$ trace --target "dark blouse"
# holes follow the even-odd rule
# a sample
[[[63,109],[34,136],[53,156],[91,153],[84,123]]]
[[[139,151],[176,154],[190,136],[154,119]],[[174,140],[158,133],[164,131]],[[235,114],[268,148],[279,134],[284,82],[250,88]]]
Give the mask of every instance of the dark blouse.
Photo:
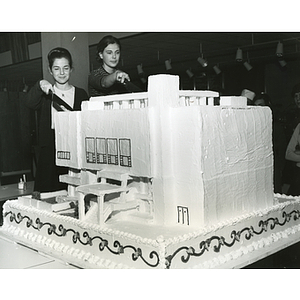
[[[110,75],[103,67],[104,66],[101,66],[97,69],[92,71],[89,76],[88,78],[89,88],[89,93],[90,97],[98,96],[102,96],[115,94],[126,93],[127,91],[126,87],[122,84],[118,82],[117,82],[110,87],[108,88],[103,87],[101,83],[103,78],[104,77]]]
[[[46,95],[41,89],[38,81],[30,90],[27,94],[25,98],[25,105],[30,108],[39,111],[39,146],[47,146],[52,144],[54,140],[54,131],[51,127],[51,102],[52,98],[51,95]],[[75,87],[75,94],[74,105],[73,109],[79,111],[77,110],[81,110],[81,105],[82,101],[89,99],[87,94],[85,90],[77,87]]]

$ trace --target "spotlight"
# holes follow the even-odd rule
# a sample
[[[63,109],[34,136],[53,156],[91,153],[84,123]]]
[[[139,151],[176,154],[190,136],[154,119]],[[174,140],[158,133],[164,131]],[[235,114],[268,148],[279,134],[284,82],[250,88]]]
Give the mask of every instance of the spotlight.
[[[241,49],[239,48],[238,47],[236,54],[236,60],[237,62],[241,62],[243,59],[243,53]]]
[[[218,75],[222,72],[221,71],[217,65],[216,64],[213,68],[216,74]]]
[[[147,82],[146,78],[142,77],[140,79],[143,84],[145,84]]]
[[[199,56],[197,60],[202,66],[203,67],[207,67],[208,63],[207,62],[204,58],[200,57]]]
[[[285,67],[287,64],[285,60],[279,60],[279,63],[281,67]]]
[[[190,69],[187,69],[186,72],[190,79],[191,78],[194,76],[194,75]]]
[[[280,42],[278,42],[276,50],[276,53],[277,57],[282,57],[283,55],[283,44]]]
[[[172,68],[171,63],[171,59],[169,59],[165,61],[165,66],[166,70],[171,70]]]
[[[137,71],[139,75],[142,75],[144,72],[142,66],[142,64],[138,65],[137,66]]]
[[[247,70],[248,71],[249,71],[253,68],[252,67],[250,63],[246,61],[245,63],[244,61],[244,65]]]

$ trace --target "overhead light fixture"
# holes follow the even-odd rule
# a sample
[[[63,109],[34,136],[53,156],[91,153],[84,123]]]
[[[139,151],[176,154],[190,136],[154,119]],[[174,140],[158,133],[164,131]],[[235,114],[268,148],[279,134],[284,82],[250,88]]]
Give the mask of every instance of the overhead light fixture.
[[[191,78],[194,76],[194,75],[190,69],[187,69],[186,72],[190,79]]]
[[[142,64],[138,65],[137,66],[137,71],[139,75],[140,75],[144,74],[143,67],[142,69]]]
[[[279,63],[281,67],[285,67],[287,64],[285,60],[279,60]]]
[[[251,64],[250,63],[246,61],[245,63],[244,61],[244,65],[247,70],[248,71],[249,71],[253,68]]]
[[[207,62],[204,58],[200,57],[199,56],[197,60],[202,66],[203,67],[207,67],[208,63]]]
[[[220,68],[216,65],[213,67],[213,69],[218,76],[221,72]]]
[[[142,77],[140,79],[143,84],[145,84],[147,82],[146,78]]]
[[[207,67],[208,65],[207,61],[203,58],[202,43],[200,43],[200,52],[201,56],[200,57],[199,56],[197,60],[202,67]]]
[[[166,70],[171,70],[172,68],[171,63],[171,59],[169,59],[165,61],[165,66]]]
[[[280,42],[278,42],[276,50],[276,53],[277,57],[282,57],[283,55],[283,44]]]
[[[241,62],[243,59],[243,54],[242,49],[238,48],[236,54],[236,60],[237,62]]]
[[[253,68],[252,67],[249,61],[249,54],[247,50],[247,61],[244,62],[244,65],[248,72],[249,71]]]

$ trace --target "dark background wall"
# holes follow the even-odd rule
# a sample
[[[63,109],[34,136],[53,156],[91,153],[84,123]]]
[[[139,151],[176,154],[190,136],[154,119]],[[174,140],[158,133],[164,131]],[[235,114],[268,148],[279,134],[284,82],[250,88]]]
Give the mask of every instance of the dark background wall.
[[[276,42],[257,43],[257,48],[247,40],[250,34],[218,33],[213,34],[191,33],[148,33],[127,35],[123,33],[121,37],[123,59],[119,67],[128,72],[134,83],[147,91],[147,81],[143,83],[136,69],[137,65],[142,63],[145,71],[145,78],[153,74],[168,73],[180,76],[180,88],[190,90],[194,89],[201,90],[207,89],[217,91],[222,95],[239,95],[245,87],[257,93],[263,92],[268,93],[272,100],[283,112],[292,106],[291,90],[294,85],[300,81],[300,63],[296,38],[296,52],[291,44],[292,38],[286,39],[284,57],[287,63],[285,67],[280,66],[275,55],[275,51],[277,40],[270,34],[257,35],[256,39],[263,37]],[[0,175],[7,173],[21,172],[29,170],[34,175],[34,150],[36,143],[36,120],[38,116],[23,105],[22,100],[26,92],[35,82],[43,77],[43,62],[46,58],[39,57],[38,45],[41,41],[41,33],[10,33],[0,34],[0,53],[6,53],[11,49],[12,54],[10,62],[0,68]],[[242,63],[236,63],[235,58],[236,46],[244,43],[244,54],[250,53],[252,70],[247,71]],[[97,34],[93,33],[93,42],[89,46],[89,70],[97,68],[99,64],[95,59],[95,54],[97,43]],[[201,42],[209,63],[208,68],[203,68],[196,62],[199,55],[199,44]],[[164,59],[171,59],[173,69],[169,71],[165,70]],[[221,74],[216,74],[211,67],[217,63],[222,70]],[[194,74],[193,78],[189,78],[186,73],[186,69],[190,69]],[[1,183],[5,182],[5,177],[1,176]],[[107,33],[100,33],[99,38],[105,35]],[[286,37],[284,33],[279,37]],[[77,68],[76,72],[81,72]]]

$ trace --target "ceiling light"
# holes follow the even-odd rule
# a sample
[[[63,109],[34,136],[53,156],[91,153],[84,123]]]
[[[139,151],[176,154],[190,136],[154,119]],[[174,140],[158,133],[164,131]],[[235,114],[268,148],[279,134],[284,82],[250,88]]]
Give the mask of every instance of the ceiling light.
[[[246,61],[245,63],[244,61],[244,65],[247,70],[248,71],[249,71],[253,68],[252,67],[250,63]]]
[[[278,42],[276,50],[276,53],[277,57],[282,57],[283,55],[283,44],[280,42]]]
[[[172,68],[171,63],[171,59],[169,59],[165,61],[165,66],[166,70],[171,70]]]
[[[194,75],[190,69],[187,69],[186,72],[190,79],[191,78],[194,76]]]
[[[213,69],[218,76],[221,72],[221,71],[217,65],[216,64],[213,68]]]
[[[139,75],[143,74],[144,72],[142,66],[142,64],[138,65],[137,66],[137,71]]]
[[[243,59],[243,54],[242,49],[238,48],[236,54],[236,60],[237,62],[241,62]]]
[[[285,67],[287,64],[285,60],[279,60],[279,63],[281,67]]]
[[[197,60],[202,66],[203,67],[207,67],[208,63],[207,62],[204,58],[200,57],[199,56]]]

